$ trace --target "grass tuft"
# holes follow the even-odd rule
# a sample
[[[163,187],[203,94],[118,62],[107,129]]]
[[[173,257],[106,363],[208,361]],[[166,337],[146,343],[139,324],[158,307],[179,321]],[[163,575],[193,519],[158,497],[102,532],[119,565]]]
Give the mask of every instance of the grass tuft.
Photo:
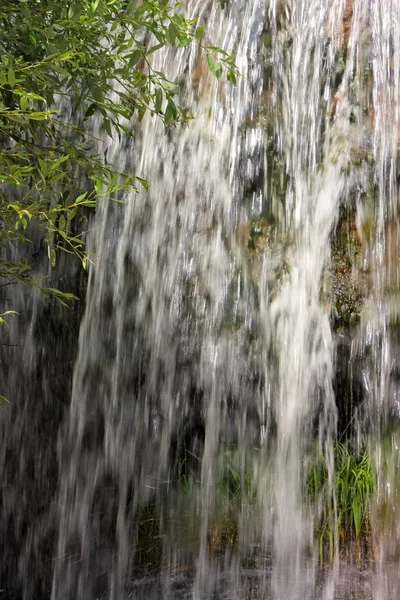
[[[330,483],[328,475],[328,468],[324,457],[319,457],[310,470],[306,478],[306,493],[309,503],[314,509],[319,508],[319,518],[317,522],[317,528],[319,539],[320,558],[322,563],[328,550],[330,561],[334,557],[334,541],[337,537],[341,549],[349,550],[353,545],[358,560],[360,556],[360,540],[368,541],[371,531],[369,514],[370,510],[370,502],[375,486],[375,479],[371,459],[367,449],[360,456],[350,453],[348,447],[340,443],[336,443],[334,447],[334,473]]]

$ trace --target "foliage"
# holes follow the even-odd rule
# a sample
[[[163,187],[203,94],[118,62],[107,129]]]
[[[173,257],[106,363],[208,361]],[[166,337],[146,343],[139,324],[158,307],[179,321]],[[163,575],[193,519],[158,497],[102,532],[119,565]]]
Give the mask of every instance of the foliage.
[[[238,458],[235,454],[227,454],[223,463],[220,468],[217,488],[222,499],[225,499],[231,508],[236,502],[240,505],[245,498],[249,498],[254,499],[255,493],[255,487],[251,471],[248,465],[244,465],[244,470],[240,469]]]
[[[348,554],[353,548],[356,558],[360,558],[363,541],[367,542],[371,533],[370,518],[370,501],[375,488],[375,479],[371,458],[367,449],[360,455],[354,454],[344,445],[338,442],[334,446],[334,471],[330,480],[326,458],[319,455],[307,471],[305,479],[305,499],[315,517],[321,564],[327,556],[332,562],[335,550],[335,541],[339,539],[339,548]],[[252,549],[261,542],[254,529],[256,521],[251,520],[257,513],[258,504],[256,482],[250,464],[242,465],[236,447],[224,446],[219,456],[213,482],[214,500],[208,508],[207,544],[211,554],[218,554],[227,550],[232,550],[241,544],[242,551],[248,551],[251,557]],[[184,538],[190,528],[190,538],[194,544],[200,540],[200,522],[196,521],[201,484],[199,477],[201,459],[187,450],[175,494],[172,501],[174,530],[179,530],[179,544],[185,545]],[[159,531],[148,534],[147,529],[142,530],[139,547],[153,550]],[[141,521],[141,526],[152,528],[157,520],[152,516]],[[246,538],[247,532],[256,533],[249,547]],[[246,532],[242,526],[243,509],[245,513]]]
[[[336,532],[342,544],[349,544],[353,537],[358,552],[361,536],[369,534],[369,502],[375,486],[375,479],[372,467],[372,461],[366,449],[360,457],[350,453],[347,447],[337,441],[334,447],[334,471],[332,481],[329,481],[327,464],[324,457],[319,457],[308,473],[306,484],[308,499],[315,508],[322,499],[321,517],[318,524],[320,555],[322,561],[324,554],[324,545],[327,539],[329,543],[329,556],[332,561],[334,548],[334,541]]]
[[[255,485],[249,464],[245,464],[243,470],[240,466],[240,462],[236,446],[227,445],[223,448],[219,457],[217,471],[215,475],[215,484],[216,494],[220,503],[227,506],[231,509],[234,505],[239,504],[245,499],[254,499],[255,495]],[[190,492],[194,486],[200,484],[201,458],[197,456],[189,450],[185,448],[183,459],[179,462],[179,486],[182,491],[186,492]]]
[[[166,0],[50,0],[44,3],[38,0],[0,1],[0,242],[2,249],[0,276],[7,281],[29,282],[38,285],[32,278],[30,265],[23,261],[7,260],[5,252],[10,248],[30,243],[37,229],[44,236],[50,262],[54,267],[60,250],[77,255],[85,268],[90,257],[84,247],[84,232],[77,222],[87,219],[87,208],[94,207],[100,195],[116,198],[121,190],[147,187],[147,182],[131,174],[121,173],[107,162],[107,147],[96,136],[92,121],[95,116],[100,117],[104,132],[111,138],[132,133],[132,117],[142,118],[146,112],[161,118],[166,127],[191,118],[176,100],[177,86],[162,73],[151,68],[151,55],[167,45],[183,48],[194,41],[204,49],[210,69],[218,79],[224,72],[229,80],[235,82],[236,72],[233,56],[214,46],[203,47],[204,27],[180,13],[180,2],[170,3]],[[47,287],[46,295],[55,295],[55,291]],[[59,292],[59,299],[70,299]]]

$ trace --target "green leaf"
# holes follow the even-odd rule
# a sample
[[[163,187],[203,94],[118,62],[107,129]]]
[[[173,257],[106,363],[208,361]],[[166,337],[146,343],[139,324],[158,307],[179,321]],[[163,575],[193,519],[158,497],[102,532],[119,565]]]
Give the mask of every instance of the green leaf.
[[[68,221],[72,221],[76,215],[78,210],[78,207],[75,206],[75,207],[68,211],[67,216]]]
[[[43,121],[48,119],[48,113],[33,112],[25,115],[24,116],[30,120]]]
[[[171,98],[168,98],[168,101],[167,106],[165,112],[164,121],[165,119],[165,124],[168,125],[174,120],[175,120],[177,115],[177,111],[175,103],[173,102]]]
[[[224,54],[222,55],[228,56],[228,53],[224,50],[219,47],[210,45],[211,46],[207,46],[207,51],[211,51],[217,53]]]
[[[40,173],[43,178],[44,178],[47,176],[48,172],[48,167],[46,161],[41,158],[39,155],[38,160],[40,169]]]
[[[143,119],[146,112],[146,106],[144,106],[143,104],[138,107],[138,117],[140,123]]]
[[[172,44],[170,45],[175,45],[175,41],[177,36],[177,30],[176,25],[172,22],[171,22],[167,31],[167,35],[168,41]]]
[[[7,79],[8,83],[11,88],[14,88],[16,82],[15,75],[12,63],[10,63],[8,71],[8,75]]]
[[[213,58],[210,54],[207,54],[206,59],[209,69],[212,72],[210,73],[214,73],[215,69],[215,62]]]
[[[203,26],[198,26],[195,31],[195,35],[196,39],[201,39],[203,37],[204,33],[205,30]]]
[[[53,63],[52,66],[52,70],[53,70],[63,75],[68,76],[71,74],[63,67],[56,63]]]
[[[7,206],[7,208],[11,208],[15,210],[17,212],[19,212],[21,209],[20,205],[16,203],[8,203]]]
[[[146,191],[149,189],[149,185],[147,181],[137,176],[135,178]]]
[[[164,47],[165,45],[164,43],[160,43],[154,46],[153,46],[146,50],[146,56],[148,56],[152,54],[158,50]]]
[[[99,0],[92,0],[91,3],[91,9],[93,13],[95,13],[97,9],[99,2]]]
[[[47,297],[52,296],[63,305],[67,307],[69,306],[66,302],[66,300],[78,300],[78,297],[72,293],[64,292],[55,288],[49,287],[40,288]]]
[[[13,315],[13,316],[18,314],[20,314],[13,310],[9,310],[7,311],[6,311],[2,313],[1,312],[1,316],[4,316]]]
[[[53,161],[50,166],[50,170],[53,171],[54,171],[60,167],[61,165],[62,164],[67,161],[70,157],[69,155],[64,155]]]
[[[181,37],[178,44],[179,47],[186,47],[193,41],[190,38],[182,37]]]
[[[218,63],[215,65],[214,74],[218,80],[219,79],[220,79],[222,75],[223,71],[222,66],[220,63]]]
[[[81,6],[79,6],[79,3],[74,2],[73,4],[72,2],[68,11],[68,18],[71,19],[76,20],[80,17],[82,10]]]
[[[110,120],[108,118],[104,118],[103,120],[103,124],[106,131],[109,137],[112,138],[112,133]]]
[[[230,69],[228,69],[227,72],[227,80],[232,82],[235,86],[237,81],[236,78],[234,71]]]
[[[128,5],[126,10],[127,12],[127,14],[132,14],[134,10],[136,7],[138,0],[130,0],[129,4]]]
[[[84,118],[85,120],[89,118],[94,114],[98,107],[98,106],[96,103],[92,103],[87,109],[85,113]]]
[[[162,90],[161,88],[157,88],[155,92],[155,112],[158,113],[161,111],[163,96]]]
[[[99,194],[103,183],[102,179],[98,177],[95,177],[93,181],[96,194]],[[106,159],[105,157],[105,161],[106,163]]]
[[[137,64],[141,59],[143,56],[142,52],[140,50],[136,49],[130,56],[128,64],[129,68],[131,68]]]
[[[50,254],[50,258],[51,264],[54,268],[56,264],[56,252],[54,248],[51,248]]]
[[[3,402],[5,402],[10,405],[12,405],[12,402],[3,395],[0,395],[0,404],[1,406]],[[2,318],[2,322],[4,321]]]
[[[26,97],[21,96],[19,101],[20,107],[22,111],[26,111],[28,103]]]

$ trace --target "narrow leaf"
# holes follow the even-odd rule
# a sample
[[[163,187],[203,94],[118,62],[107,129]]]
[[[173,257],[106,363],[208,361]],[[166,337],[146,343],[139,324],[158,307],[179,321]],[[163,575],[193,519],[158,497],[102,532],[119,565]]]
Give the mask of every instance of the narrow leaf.
[[[135,178],[146,191],[149,189],[149,185],[147,181],[137,176]]]
[[[54,268],[56,264],[56,252],[54,248],[52,248],[50,252],[50,258],[51,264]]]
[[[214,60],[211,55],[207,54],[206,58],[209,69],[212,72],[210,73],[214,73],[215,69],[215,64]]]
[[[164,43],[160,43],[146,50],[146,56],[148,56],[160,49],[165,45]]]
[[[160,112],[162,106],[163,94],[161,88],[157,88],[155,92],[155,112],[158,113]]]
[[[214,74],[218,80],[219,79],[220,79],[222,75],[223,71],[222,66],[220,63],[217,63],[214,70]]]
[[[108,118],[104,118],[103,120],[103,124],[106,131],[109,137],[112,138],[112,133],[110,120]]]
[[[12,63],[10,63],[8,71],[8,83],[12,89],[15,85],[15,81],[16,83],[14,70],[12,64]]]
[[[84,118],[85,120],[92,116],[95,112],[97,108],[97,104],[96,103],[92,103],[87,109],[85,113]]]
[[[137,49],[130,55],[130,56],[128,64],[129,68],[131,68],[137,64],[143,56],[141,51]]]

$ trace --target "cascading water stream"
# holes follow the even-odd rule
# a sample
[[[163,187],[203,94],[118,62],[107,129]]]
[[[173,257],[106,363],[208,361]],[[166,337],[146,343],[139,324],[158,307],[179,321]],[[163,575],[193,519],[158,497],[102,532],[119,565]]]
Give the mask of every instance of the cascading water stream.
[[[236,53],[240,76],[236,88],[211,76],[200,48],[167,48],[154,55],[153,67],[178,83],[181,103],[196,119],[166,133],[161,123],[147,116],[135,129],[134,140],[112,141],[107,160],[150,181],[150,190],[123,197],[124,205],[101,200],[94,218],[88,244],[97,257],[90,269],[71,394],[49,366],[53,337],[39,337],[36,323],[47,313],[39,297],[35,297],[29,328],[12,324],[10,336],[24,340],[24,351],[12,350],[15,363],[23,357],[30,373],[21,379],[18,367],[9,378],[10,391],[24,399],[33,381],[35,398],[42,388],[46,406],[60,393],[66,405],[50,428],[48,447],[35,419],[31,441],[20,441],[28,432],[29,404],[13,423],[11,411],[1,422],[4,449],[0,456],[4,477],[2,534],[13,538],[2,554],[15,568],[23,600],[34,600],[38,593],[53,600],[205,598],[292,600],[350,598],[339,584],[342,560],[339,499],[335,493],[335,441],[348,436],[350,446],[360,454],[368,444],[375,456],[377,481],[370,526],[373,530],[376,578],[368,597],[364,587],[359,598],[395,600],[400,590],[397,568],[400,484],[398,419],[400,412],[394,374],[397,368],[398,268],[397,177],[400,75],[400,5],[394,0],[236,0],[228,2],[189,0],[184,9],[203,24],[211,43]],[[345,211],[351,213],[362,259],[358,269],[367,280],[357,327],[334,328],[338,280],[347,276],[344,268],[334,275],[335,245]],[[344,400],[334,393],[341,347],[347,345],[353,370],[361,363],[359,378],[364,397],[351,410],[346,430],[340,429]],[[312,504],[305,489],[310,465],[324,460],[325,481]],[[33,508],[24,493],[21,509],[13,507],[27,477],[35,480]],[[32,576],[45,562],[53,583]],[[327,505],[330,533],[319,535]],[[59,423],[57,447],[58,477],[55,472],[56,434]],[[325,556],[328,575],[318,567]],[[362,555],[358,538],[353,556]],[[38,459],[31,465],[28,448]],[[29,301],[21,295],[18,307]]]
[[[255,54],[265,15],[263,2],[239,3],[228,20],[217,3],[187,7],[201,18],[207,13],[207,29],[211,38],[228,49],[238,46],[238,63],[246,74],[238,87],[238,96],[212,79],[198,51],[163,53],[154,68],[166,71],[171,80],[185,80],[183,100],[197,116],[191,127],[165,136],[161,124],[148,119],[133,149],[114,149],[116,158],[123,169],[134,169],[153,181],[150,193],[127,199],[124,212],[105,203],[100,209],[92,238],[95,251],[104,259],[102,270],[90,272],[86,315],[81,326],[80,351],[75,372],[70,416],[62,446],[73,449],[65,464],[61,462],[62,481],[61,498],[62,513],[58,556],[66,555],[74,537],[79,539],[86,562],[73,569],[69,561],[62,561],[55,575],[53,597],[85,597],[93,582],[92,553],[98,555],[99,525],[92,522],[96,492],[108,477],[115,500],[114,513],[116,528],[117,559],[107,558],[114,564],[110,582],[111,596],[117,598],[134,553],[129,535],[139,504],[155,499],[159,503],[176,476],[171,471],[171,443],[181,427],[191,428],[198,418],[200,433],[205,430],[201,488],[198,493],[201,504],[200,559],[198,590],[202,588],[206,567],[207,517],[214,499],[212,486],[222,418],[228,396],[240,386],[244,361],[239,365],[242,348],[232,345],[223,325],[227,302],[234,302],[237,321],[249,308],[243,301],[239,274],[233,290],[232,281],[238,268],[228,251],[229,244],[235,252],[240,266],[242,250],[234,238],[234,224],[244,213],[231,190],[239,194],[244,181],[238,178],[243,146],[249,157],[249,180],[258,172],[256,152],[262,143],[262,129],[255,127],[250,135],[239,131],[245,115],[251,119],[254,99],[262,84]],[[100,417],[103,421],[100,441],[93,447],[85,448],[85,430],[93,419],[97,428]],[[242,22],[246,38],[241,37],[237,22]],[[114,222],[111,231],[105,223]],[[173,548],[165,548],[173,555]]]

